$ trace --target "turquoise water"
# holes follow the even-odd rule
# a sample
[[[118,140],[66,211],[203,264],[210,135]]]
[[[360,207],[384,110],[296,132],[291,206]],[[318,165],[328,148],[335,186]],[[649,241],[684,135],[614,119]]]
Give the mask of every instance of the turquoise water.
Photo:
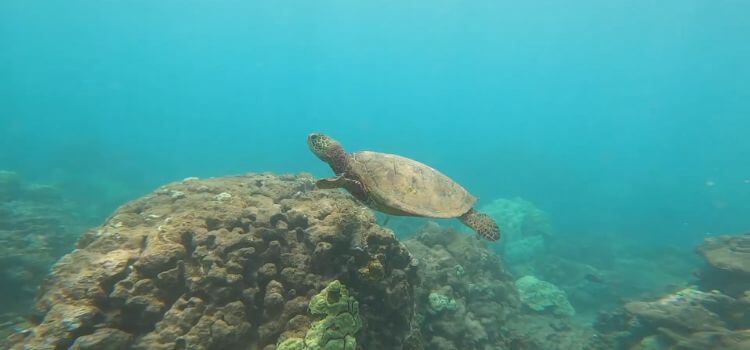
[[[434,166],[463,184],[486,203],[496,198],[521,197],[545,210],[563,235],[609,233],[648,245],[675,244],[691,247],[707,235],[750,230],[750,56],[750,4],[744,1],[537,1],[532,3],[491,1],[202,1],[1,1],[0,10],[0,169],[16,171],[30,181],[57,184],[69,198],[100,205],[97,212],[102,220],[119,205],[165,183],[191,176],[207,177],[248,172],[306,172],[328,177],[330,170],[307,150],[305,136],[317,130],[338,138],[349,151],[367,149],[404,155]]]

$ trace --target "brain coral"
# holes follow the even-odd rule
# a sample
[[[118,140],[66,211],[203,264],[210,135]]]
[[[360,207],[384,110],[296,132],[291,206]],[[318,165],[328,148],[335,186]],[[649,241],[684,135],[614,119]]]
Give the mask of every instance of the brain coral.
[[[276,350],[356,350],[356,340],[353,336],[362,328],[362,322],[359,316],[358,302],[350,296],[347,288],[337,280],[332,282],[318,294],[312,297],[309,304],[309,310],[312,315],[319,316],[320,320],[313,322],[303,338],[289,338],[280,343]]]

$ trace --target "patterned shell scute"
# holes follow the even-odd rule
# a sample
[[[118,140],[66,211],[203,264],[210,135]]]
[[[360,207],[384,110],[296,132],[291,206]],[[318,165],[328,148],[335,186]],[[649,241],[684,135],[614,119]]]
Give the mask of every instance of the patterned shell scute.
[[[365,151],[353,153],[352,169],[361,180],[369,192],[370,196],[381,205],[389,208],[393,208],[414,215],[438,218],[450,218],[457,217],[467,212],[475,203],[477,199],[461,186],[445,175],[434,169],[424,164],[411,159],[396,155]]]

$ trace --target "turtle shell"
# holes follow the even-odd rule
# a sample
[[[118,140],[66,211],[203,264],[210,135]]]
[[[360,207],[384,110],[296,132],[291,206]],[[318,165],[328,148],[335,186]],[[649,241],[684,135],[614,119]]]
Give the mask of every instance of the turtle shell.
[[[351,154],[352,158],[351,170],[360,180],[371,198],[383,211],[395,214],[442,218],[454,218],[462,215],[472,208],[477,199],[461,186],[445,175],[435,169],[417,161],[397,155],[374,152],[364,151]]]

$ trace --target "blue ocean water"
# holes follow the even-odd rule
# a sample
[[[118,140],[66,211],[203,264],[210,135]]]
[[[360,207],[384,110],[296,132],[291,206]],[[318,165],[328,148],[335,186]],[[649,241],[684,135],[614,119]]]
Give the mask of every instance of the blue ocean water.
[[[71,198],[100,205],[101,219],[124,202],[144,194],[165,183],[191,176],[205,177],[250,172],[306,172],[328,177],[331,170],[308,151],[304,137],[313,130],[330,134],[351,151],[367,149],[404,155],[431,165],[463,184],[486,203],[498,197],[523,197],[549,213],[559,231],[575,239],[576,234],[614,233],[648,245],[680,243],[689,248],[708,235],[750,230],[750,58],[750,5],[745,1],[537,1],[533,2],[477,1],[94,1],[63,2],[4,0],[0,6],[0,169],[16,171],[31,181],[56,184]]]

